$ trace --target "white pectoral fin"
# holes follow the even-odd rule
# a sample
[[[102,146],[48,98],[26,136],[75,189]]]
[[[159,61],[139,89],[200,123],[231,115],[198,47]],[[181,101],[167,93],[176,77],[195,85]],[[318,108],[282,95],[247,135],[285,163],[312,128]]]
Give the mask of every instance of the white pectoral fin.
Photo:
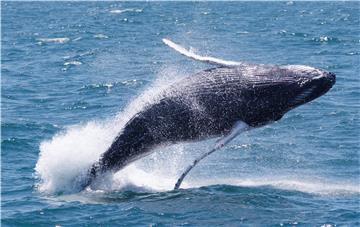
[[[231,130],[226,136],[221,139],[216,143],[215,148],[220,148],[224,146],[228,143],[238,135],[242,132],[243,132],[249,129],[250,127],[249,125],[242,121],[237,121]]]
[[[165,38],[161,40],[167,45],[175,50],[181,54],[192,59],[203,62],[213,64],[224,66],[236,66],[244,64],[240,62],[230,61],[224,60],[212,57],[205,56],[201,56],[192,52],[177,44],[168,39],[165,39]]]
[[[223,147],[238,135],[242,132],[246,131],[250,129],[250,126],[244,122],[240,121],[238,121],[233,127],[231,131],[224,137],[217,142],[214,147],[214,148],[207,152],[202,155],[193,161],[193,163],[189,166],[187,168],[182,174],[179,178],[175,185],[174,190],[179,188],[186,175],[190,172],[190,170],[196,166],[196,164],[209,155],[222,148]]]

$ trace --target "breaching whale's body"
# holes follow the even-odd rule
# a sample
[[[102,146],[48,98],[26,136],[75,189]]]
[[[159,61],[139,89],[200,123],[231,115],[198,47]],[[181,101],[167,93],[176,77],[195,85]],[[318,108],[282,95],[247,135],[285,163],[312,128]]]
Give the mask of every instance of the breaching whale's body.
[[[131,119],[126,124],[107,151],[102,155],[99,161],[92,166],[82,187],[90,185],[92,181],[101,175],[108,172],[116,172],[131,162],[151,153],[156,146],[184,141],[193,141],[222,136],[224,138],[215,145],[213,150],[208,152],[193,163],[180,178],[175,188],[179,187],[182,180],[186,174],[198,161],[221,147],[241,132],[252,128],[259,127],[282,118],[285,113],[294,108],[310,101],[326,93],[335,84],[335,74],[307,66],[295,65],[280,66],[270,65],[259,65],[224,61],[213,58],[198,56],[185,50],[168,40],[164,40],[169,46],[173,47],[186,56],[219,65],[219,67],[208,69],[191,76],[187,77],[164,90],[157,101],[146,106]]]

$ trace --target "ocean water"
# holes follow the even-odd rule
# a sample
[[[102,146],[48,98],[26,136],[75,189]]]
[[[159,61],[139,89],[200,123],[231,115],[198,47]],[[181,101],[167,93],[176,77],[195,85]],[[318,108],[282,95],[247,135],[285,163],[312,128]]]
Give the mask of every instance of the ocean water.
[[[257,226],[360,226],[360,167],[359,163],[360,51],[359,2],[90,2],[1,2],[2,23],[1,48],[1,131],[1,222],[2,226]],[[158,149],[151,155],[138,161],[117,173],[93,189],[80,192],[74,190],[74,177],[83,171],[104,152],[126,121],[168,85],[182,78],[212,66],[185,58],[163,44],[161,38],[168,38],[201,54],[229,60],[276,64],[303,64],[326,69],[337,74],[337,83],[327,94],[312,102],[291,111],[279,122],[241,134],[224,149],[215,153],[204,160],[186,177],[181,190],[172,190],[179,175],[192,160],[212,147],[214,140],[189,143],[180,143]]]

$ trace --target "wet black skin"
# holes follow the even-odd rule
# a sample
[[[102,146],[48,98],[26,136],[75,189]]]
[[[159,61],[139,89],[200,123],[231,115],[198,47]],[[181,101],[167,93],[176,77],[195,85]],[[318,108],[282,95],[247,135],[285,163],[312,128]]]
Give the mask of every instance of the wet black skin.
[[[89,175],[83,186],[87,186],[98,176],[109,171],[114,172],[119,170],[129,163],[150,153],[156,146],[184,141],[193,141],[226,135],[237,121],[242,121],[253,127],[259,127],[282,118],[285,113],[294,108],[317,98],[326,93],[335,83],[335,74],[317,69],[295,69],[284,66],[260,65],[243,65],[238,67],[221,67],[209,69],[188,77],[181,80],[164,91],[157,101],[147,106],[130,120],[120,132],[108,150],[103,154],[98,163],[94,164],[90,170]]]

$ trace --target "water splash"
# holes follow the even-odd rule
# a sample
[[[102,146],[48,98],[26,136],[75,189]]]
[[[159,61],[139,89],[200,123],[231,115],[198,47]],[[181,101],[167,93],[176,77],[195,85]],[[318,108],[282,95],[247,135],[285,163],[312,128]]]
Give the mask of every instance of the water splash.
[[[119,113],[113,118],[102,121],[93,121],[68,127],[63,131],[57,134],[50,141],[43,141],[40,145],[40,153],[38,161],[35,168],[36,175],[39,180],[37,187],[41,192],[48,193],[70,193],[78,190],[79,186],[76,179],[86,173],[92,164],[99,160],[101,154],[109,147],[116,136],[121,130],[129,119],[145,107],[149,103],[154,103],[161,95],[162,90],[175,80],[179,79],[183,73],[174,67],[170,67],[162,70],[159,74],[159,77],[152,86],[147,89],[126,107],[125,110]],[[126,168],[118,174],[123,173],[124,178],[116,178],[120,182],[120,186],[114,185],[118,188],[126,182],[131,182],[130,176],[127,171],[130,171]],[[104,182],[104,185],[100,185],[99,188],[104,188],[112,190],[113,186],[107,188],[108,182]],[[142,175],[140,170],[137,175]]]

